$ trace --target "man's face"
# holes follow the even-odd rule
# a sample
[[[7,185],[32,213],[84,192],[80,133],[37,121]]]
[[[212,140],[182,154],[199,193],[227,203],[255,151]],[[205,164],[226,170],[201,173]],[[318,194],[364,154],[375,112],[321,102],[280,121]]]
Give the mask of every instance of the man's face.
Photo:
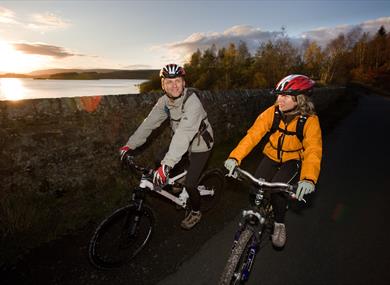
[[[163,89],[169,96],[174,97],[179,97],[182,93],[184,89],[185,85],[185,82],[183,78],[181,77],[178,77],[174,78],[163,78],[162,81],[162,87]]]
[[[296,98],[290,95],[279,94],[277,98],[277,103],[279,107],[279,109],[283,112],[289,111],[293,109],[297,106]]]

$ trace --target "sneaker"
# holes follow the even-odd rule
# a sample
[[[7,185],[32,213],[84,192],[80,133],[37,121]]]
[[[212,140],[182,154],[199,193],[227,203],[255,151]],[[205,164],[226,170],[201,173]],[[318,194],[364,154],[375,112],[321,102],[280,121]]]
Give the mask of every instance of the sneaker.
[[[184,229],[188,230],[194,227],[200,220],[202,215],[200,211],[191,211],[184,219],[181,223],[181,227]]]
[[[287,236],[286,233],[286,229],[285,224],[281,223],[276,223],[275,221],[274,227],[274,231],[272,235],[272,242],[275,247],[282,247],[285,245]]]

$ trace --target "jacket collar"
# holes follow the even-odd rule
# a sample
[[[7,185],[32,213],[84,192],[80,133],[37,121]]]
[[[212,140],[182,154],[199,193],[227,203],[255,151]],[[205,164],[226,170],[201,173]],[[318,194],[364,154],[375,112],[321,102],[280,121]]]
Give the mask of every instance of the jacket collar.
[[[183,92],[181,96],[175,100],[170,99],[165,93],[164,96],[166,96],[166,97],[168,101],[167,105],[170,107],[180,107],[184,99],[186,94],[187,94],[187,88],[184,88]]]

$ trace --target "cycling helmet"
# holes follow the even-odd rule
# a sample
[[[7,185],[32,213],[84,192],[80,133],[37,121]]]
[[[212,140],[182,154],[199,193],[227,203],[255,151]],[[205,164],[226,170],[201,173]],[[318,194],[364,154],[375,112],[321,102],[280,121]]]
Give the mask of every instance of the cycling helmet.
[[[309,96],[313,93],[312,92],[315,82],[308,77],[304,75],[299,75],[293,74],[287,76],[280,81],[276,86],[272,93],[278,95],[278,94],[282,94],[296,96],[302,94]]]
[[[160,70],[160,78],[170,78],[183,77],[185,76],[185,72],[184,68],[176,64],[169,64],[165,66]]]

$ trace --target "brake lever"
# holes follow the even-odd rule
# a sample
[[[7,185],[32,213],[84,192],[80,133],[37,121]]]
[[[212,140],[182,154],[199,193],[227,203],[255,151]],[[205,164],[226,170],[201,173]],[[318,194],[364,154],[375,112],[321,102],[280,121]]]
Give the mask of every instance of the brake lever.
[[[295,194],[296,193],[287,192],[289,193],[291,198],[298,200]],[[303,198],[299,201],[304,201],[302,202],[307,203],[305,199]]]

